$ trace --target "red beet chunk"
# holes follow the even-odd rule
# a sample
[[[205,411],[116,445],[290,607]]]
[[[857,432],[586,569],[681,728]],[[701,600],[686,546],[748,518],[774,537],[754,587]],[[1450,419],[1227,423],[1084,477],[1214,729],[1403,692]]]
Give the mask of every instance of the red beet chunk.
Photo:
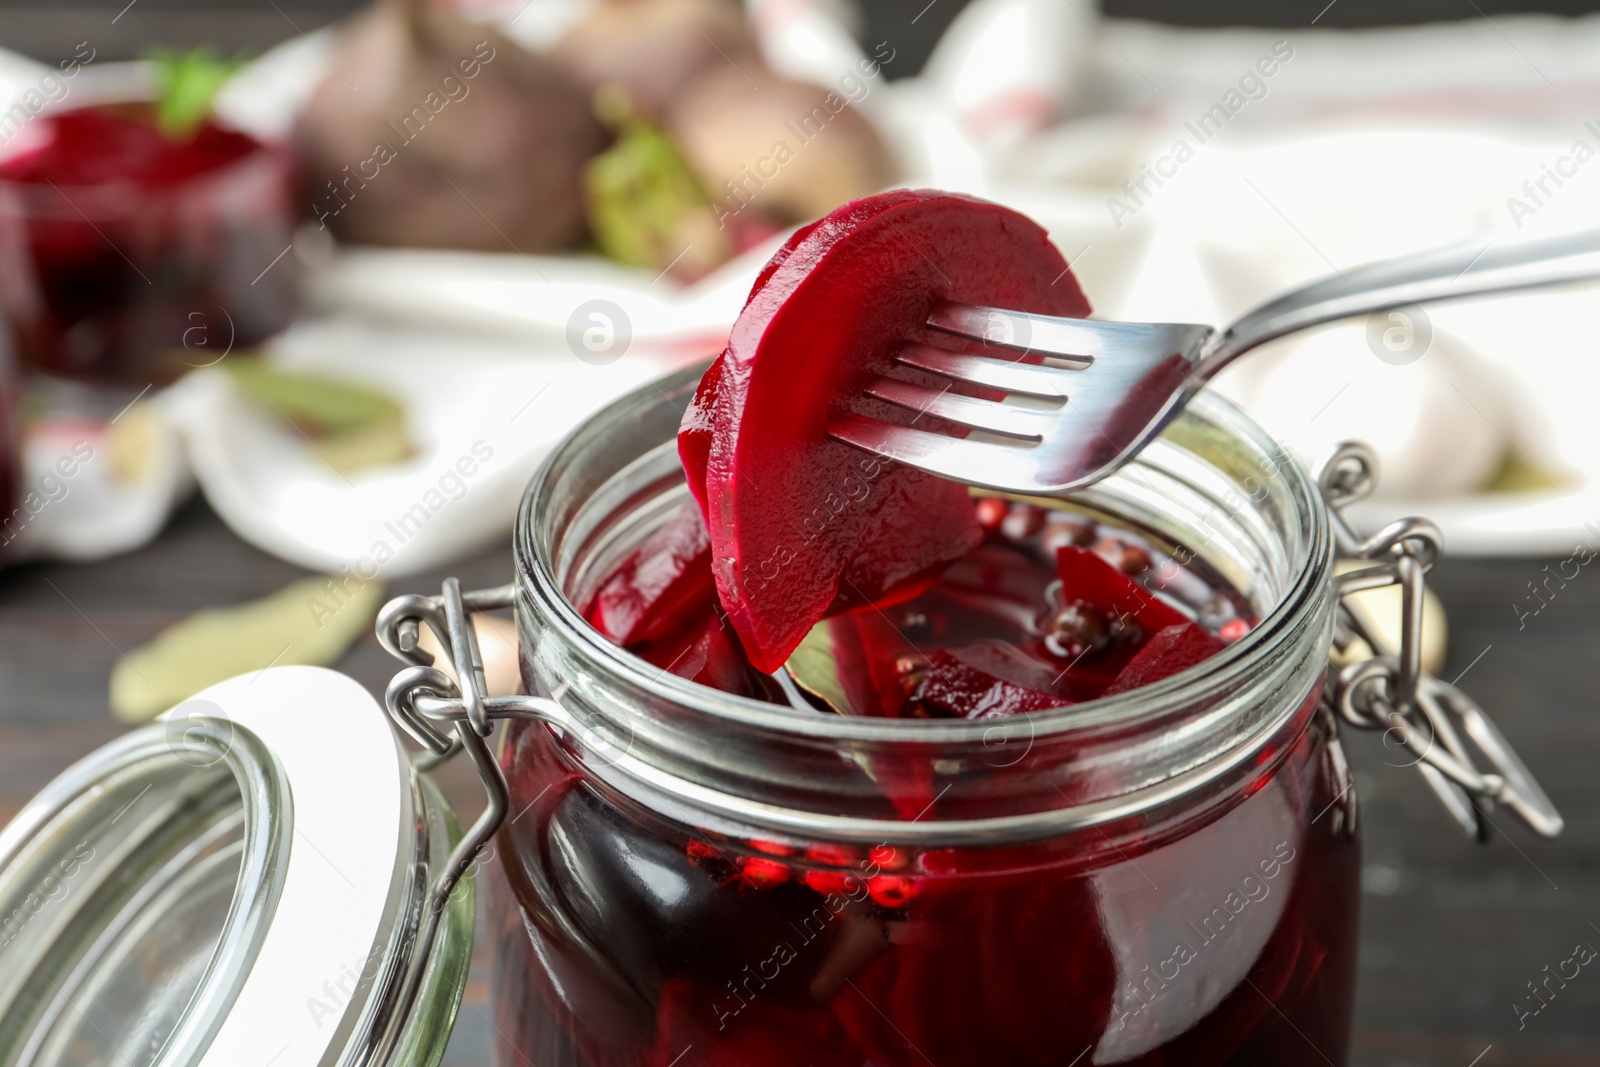
[[[915,695],[924,705],[957,717],[972,719],[994,718],[1061,707],[1070,702],[1048,691],[1054,682],[1048,669],[1012,648],[994,641],[960,648],[936,651],[929,658],[927,671]]]
[[[719,616],[707,622],[680,660],[665,665],[672,672],[706,686],[734,694],[752,696],[757,694],[750,678],[748,665],[736,636],[723,618]]]
[[[1062,599],[1065,604],[1079,599],[1113,618],[1125,616],[1137,623],[1144,635],[1153,635],[1166,628],[1188,622],[1184,615],[1091,551],[1068,544],[1057,549],[1057,567],[1063,586]]]
[[[1225,642],[1194,623],[1186,622],[1167,627],[1156,633],[1123,669],[1104,694],[1108,696],[1155,683],[1196,665],[1226,647]]]
[[[686,621],[705,611],[714,594],[710,565],[711,546],[697,505],[687,503],[645,541],[602,586],[588,610],[589,621],[607,637],[624,647],[655,640],[681,629]]]
[[[716,390],[715,425],[706,473],[706,510],[718,593],[755,667],[774,671],[841,595],[856,603],[875,602],[908,580],[962,557],[981,537],[965,487],[873,458],[826,436],[830,424],[851,411],[909,423],[914,414],[860,398],[862,387],[876,374],[917,375],[893,363],[897,351],[939,301],[950,300],[1077,316],[1088,314],[1087,302],[1042,227],[1007,209],[963,196],[900,190],[844,205],[796,242],[751,297],[732,332]]]

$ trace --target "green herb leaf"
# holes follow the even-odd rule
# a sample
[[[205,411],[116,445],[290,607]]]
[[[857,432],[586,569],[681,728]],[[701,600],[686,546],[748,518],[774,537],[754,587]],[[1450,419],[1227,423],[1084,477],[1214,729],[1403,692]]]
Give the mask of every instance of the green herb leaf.
[[[276,665],[329,665],[339,660],[354,641],[371,627],[383,598],[382,584],[341,576],[307,578],[263,599],[231,607],[203,610],[163,630],[150,644],[133,650],[117,662],[111,674],[109,699],[112,715],[122,722],[142,723],[209,686],[238,675]]]
[[[219,60],[211,49],[204,48],[191,51],[155,50],[147,54],[147,58],[154,66],[158,95],[156,103],[157,124],[162,133],[172,140],[186,140],[195,133],[211,113],[214,97],[224,83],[244,62],[243,56],[228,60]]]
[[[587,217],[597,245],[604,254],[625,264],[663,271],[670,267],[680,276],[693,278],[724,262],[731,254],[731,245],[719,226],[708,198],[688,161],[670,135],[636,115],[619,92],[601,92],[596,105],[603,121],[617,129],[616,142],[589,162],[585,176]]]
[[[235,378],[245,396],[266,411],[286,421],[306,437],[319,456],[333,468],[345,474],[402,461],[414,453],[407,431],[404,410],[400,403],[385,393],[363,386],[314,375],[280,371],[250,359],[234,359],[223,364]]]

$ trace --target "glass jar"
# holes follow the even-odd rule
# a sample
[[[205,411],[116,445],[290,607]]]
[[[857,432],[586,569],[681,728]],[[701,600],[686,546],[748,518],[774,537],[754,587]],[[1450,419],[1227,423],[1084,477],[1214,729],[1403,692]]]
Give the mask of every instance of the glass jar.
[[[677,423],[699,375],[692,370],[617,403],[566,441],[529,488],[515,535],[519,634],[526,691],[553,699],[571,720],[560,733],[537,721],[511,725],[501,754],[513,817],[502,830],[491,915],[496,954],[493,988],[501,1065],[856,1067],[1181,1063],[1186,1065],[1344,1062],[1354,977],[1359,851],[1352,784],[1331,711],[1319,704],[1335,616],[1330,521],[1314,483],[1235,407],[1206,394],[1132,465],[1071,501],[1100,521],[1125,525],[1180,559],[1191,552],[1245,595],[1262,621],[1251,633],[1201,665],[1148,688],[1055,711],[996,721],[892,721],[811,714],[699,687],[610,645],[573,607],[687,497],[675,447]]]
[[[1498,804],[1549,836],[1562,819],[1479,707],[1415,666],[1422,580],[1438,535],[1423,519],[1402,520],[1362,542],[1338,512],[1369,481],[1332,462],[1315,485],[1232,406],[1204,395],[1133,465],[1070,502],[1101,522],[1121,522],[1179,561],[1191,553],[1250,600],[1259,626],[1203,664],[1143,689],[1050,712],[977,722],[849,718],[761,703],[690,684],[604,642],[572,607],[684,497],[674,435],[698,367],[617,402],[561,445],[526,494],[515,541],[517,582],[494,589],[397,597],[379,612],[378,640],[407,666],[389,682],[383,709],[352,679],[319,668],[275,666],[218,684],[65,770],[0,831],[0,1064],[226,1067],[264,1057],[277,1066],[437,1067],[468,975],[479,864],[495,863],[490,918],[500,1067],[1062,1064],[1297,1064],[1344,1059],[1350,1013],[1358,856],[1354,798],[1335,723],[1389,730],[1468,830]],[[489,696],[471,612],[516,608],[527,695]],[[485,808],[463,832],[425,771],[463,752],[486,787]],[[1396,650],[1341,597],[1398,581],[1407,618]],[[1374,652],[1325,680],[1327,652],[1358,637]],[[1373,565],[1331,578],[1332,546]],[[429,751],[413,759],[397,745],[396,724]],[[439,662],[419,644],[426,625],[443,651]],[[490,746],[497,720],[509,720],[498,760]]]
[[[294,203],[295,163],[287,145],[263,143],[241,132],[208,126],[201,132],[209,162],[157,183],[127,176],[127,137],[101,136],[107,158],[95,168],[83,164],[69,177],[36,173],[29,160],[47,149],[60,124],[105,116],[108,123],[154,124],[154,110],[136,84],[87,106],[41,112],[0,158],[0,234],[5,235],[5,278],[0,281],[0,307],[13,325],[25,363],[59,377],[142,387],[170,382],[192,367],[213,364],[230,350],[255,345],[288,326],[296,309],[297,265],[289,251],[297,215]]]

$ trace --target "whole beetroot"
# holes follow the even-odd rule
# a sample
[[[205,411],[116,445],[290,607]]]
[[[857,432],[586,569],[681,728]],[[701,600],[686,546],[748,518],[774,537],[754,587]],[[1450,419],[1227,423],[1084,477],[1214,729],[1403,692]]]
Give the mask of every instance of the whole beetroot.
[[[597,0],[556,46],[551,54],[591,90],[613,85],[623,90],[631,107],[648,119],[657,121],[676,96],[696,75],[714,65],[759,63],[755,41],[735,0]]]
[[[754,217],[783,227],[821,217],[844,202],[880,191],[896,179],[896,169],[889,151],[873,127],[839,92],[821,86],[788,80],[759,64],[710,66],[675,98],[667,114],[667,127],[709,192],[720,225],[745,224]]]
[[[570,248],[584,233],[580,175],[587,160],[603,147],[606,136],[591,111],[586,91],[557,64],[529,53],[497,33],[432,9],[424,0],[381,0],[346,22],[329,58],[332,68],[296,122],[295,138],[303,160],[309,213],[343,240],[386,245],[532,253]]]

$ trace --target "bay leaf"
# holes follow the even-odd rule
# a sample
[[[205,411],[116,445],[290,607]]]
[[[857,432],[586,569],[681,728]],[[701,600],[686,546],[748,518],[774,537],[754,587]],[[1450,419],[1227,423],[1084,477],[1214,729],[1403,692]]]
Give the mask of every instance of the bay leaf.
[[[902,712],[906,700],[893,665],[902,657],[916,655],[916,651],[880,612],[874,610],[844,613],[819,621],[808,633],[784,667],[798,685],[840,714],[894,717]]]
[[[839,714],[859,714],[852,706],[847,690],[841,676],[832,633],[827,619],[815,624],[792,653],[784,668],[799,687],[812,696],[823,701],[830,709]]]
[[[371,628],[383,599],[383,584],[343,576],[313,577],[298,581],[262,599],[233,606],[201,610],[161,631],[151,643],[128,652],[117,661],[111,673],[109,699],[112,715],[122,722],[142,723],[209,686],[236,676],[278,665],[331,665],[339,660],[359,636]]]
[[[399,402],[382,392],[355,384],[318,375],[278,370],[253,359],[233,359],[222,364],[236,379],[248,398],[313,434],[325,434],[367,426],[403,413]]]
[[[345,476],[375,466],[395,464],[407,458],[415,451],[408,435],[403,405],[380,390],[317,375],[277,370],[253,359],[239,359],[224,363],[239,385],[243,395],[264,410],[294,426],[324,462]]]

